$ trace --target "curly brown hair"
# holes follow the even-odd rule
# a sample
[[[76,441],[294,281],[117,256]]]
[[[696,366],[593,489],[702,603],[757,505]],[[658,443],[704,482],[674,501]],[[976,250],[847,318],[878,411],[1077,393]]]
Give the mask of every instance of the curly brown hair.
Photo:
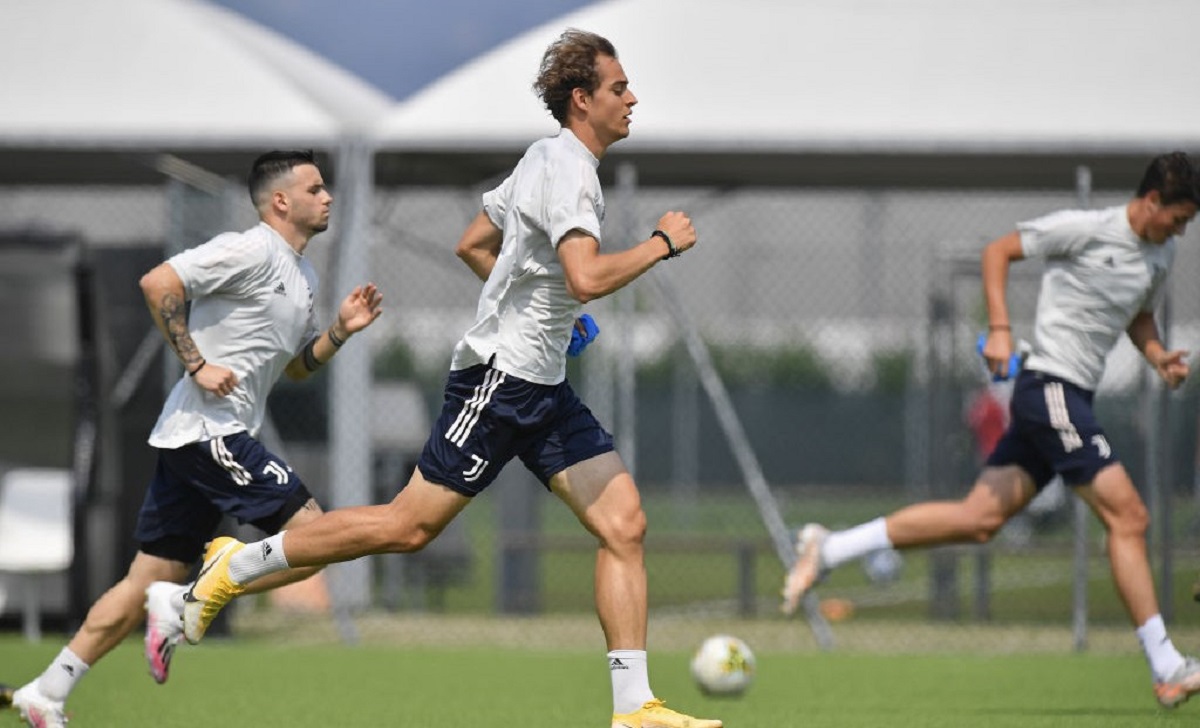
[[[610,41],[594,33],[570,28],[548,47],[543,57],[537,79],[532,86],[554,118],[561,124],[565,124],[573,90],[579,87],[592,94],[597,88],[600,80],[596,65],[598,56],[617,58],[616,50]]]

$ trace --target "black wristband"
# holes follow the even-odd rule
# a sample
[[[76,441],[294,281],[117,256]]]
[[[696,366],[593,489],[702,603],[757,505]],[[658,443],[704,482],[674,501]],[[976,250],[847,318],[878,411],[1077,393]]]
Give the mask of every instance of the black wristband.
[[[198,372],[205,367],[207,363],[205,359],[202,358],[200,365],[194,369],[187,372],[189,377],[195,377]]]
[[[677,257],[681,254],[670,238],[664,231],[656,229],[651,235],[651,237],[659,237],[665,242],[668,248],[668,255],[663,256],[662,260]]]
[[[341,348],[344,344],[346,340],[338,337],[334,331],[332,325],[327,331],[327,335],[332,345],[336,348]]]
[[[316,342],[319,337],[313,337],[305,346],[302,352],[302,362],[307,371],[314,372],[323,364],[316,358],[315,351],[315,346]]]

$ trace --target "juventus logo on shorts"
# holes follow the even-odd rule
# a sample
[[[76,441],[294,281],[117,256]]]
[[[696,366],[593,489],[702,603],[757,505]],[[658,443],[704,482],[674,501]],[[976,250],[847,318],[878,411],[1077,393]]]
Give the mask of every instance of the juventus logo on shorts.
[[[473,454],[469,455],[475,463],[473,467],[463,472],[464,482],[472,482],[478,479],[482,474],[486,468],[489,462]]]
[[[288,471],[277,462],[271,460],[265,467],[263,471],[263,476],[274,475],[277,485],[281,486],[287,484],[289,480]]]

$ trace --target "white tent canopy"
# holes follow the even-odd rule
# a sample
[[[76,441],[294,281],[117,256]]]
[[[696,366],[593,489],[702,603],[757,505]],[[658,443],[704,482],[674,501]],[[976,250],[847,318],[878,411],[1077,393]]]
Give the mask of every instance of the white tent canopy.
[[[271,148],[308,147],[337,154],[337,164],[325,167],[326,178],[338,187],[338,265],[329,290],[349,290],[368,278],[364,230],[372,168],[363,138],[391,105],[390,98],[305,49],[229,11],[199,0],[5,0],[0,3],[0,70],[0,183],[33,188],[19,193],[27,203],[11,205],[2,221],[17,231],[73,229],[70,213],[59,216],[56,203],[87,206],[96,190],[102,202],[123,194],[106,189],[112,186],[145,186],[154,191],[134,190],[123,196],[125,210],[103,209],[109,220],[89,219],[79,226],[92,240],[104,234],[98,228],[143,229],[137,239],[165,238],[170,246],[195,244],[183,218],[205,217],[204,226],[224,223],[224,186],[203,171],[242,177],[255,153]],[[371,476],[369,442],[361,436],[361,400],[352,395],[367,390],[371,378],[368,347],[349,347],[331,374],[330,471],[340,474],[331,496],[334,504],[365,503]],[[209,205],[190,206],[182,185],[163,185],[168,176],[214,192]],[[365,563],[342,568],[348,585],[365,584]],[[166,204],[166,230],[155,229],[158,199]],[[134,225],[110,222],[123,214],[138,220]],[[48,184],[67,184],[66,190],[42,190]],[[73,188],[98,184],[84,193]]]
[[[4,111],[0,116],[0,147],[12,150],[57,149],[144,149],[148,147],[210,149],[292,146],[331,147],[342,137],[371,128],[392,103],[385,94],[294,43],[230,11],[199,0],[107,0],[95,3],[72,0],[7,0],[0,4],[0,26],[6,30],[0,49],[0,90]]]
[[[613,41],[641,103],[634,109],[632,137],[618,145],[621,151],[849,153],[1144,153],[1200,145],[1200,98],[1191,93],[1195,27],[1200,27],[1200,4],[1194,0],[1164,0],[1151,6],[1129,0],[907,0],[743,0],[606,0],[538,28],[475,60],[395,108],[376,133],[383,149],[416,151],[467,147],[486,150],[521,148],[556,127],[530,89],[544,48],[567,26],[596,31]]]

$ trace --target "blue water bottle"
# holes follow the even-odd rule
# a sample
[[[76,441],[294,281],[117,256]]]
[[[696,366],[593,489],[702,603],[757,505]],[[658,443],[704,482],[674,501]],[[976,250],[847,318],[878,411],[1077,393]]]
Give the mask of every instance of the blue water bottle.
[[[1031,348],[1027,342],[1021,340],[1011,355],[1005,372],[999,374],[992,372],[992,381],[997,382],[1014,379],[1021,370],[1024,361]],[[976,351],[982,358],[987,338],[987,333],[981,333],[977,340]]]

